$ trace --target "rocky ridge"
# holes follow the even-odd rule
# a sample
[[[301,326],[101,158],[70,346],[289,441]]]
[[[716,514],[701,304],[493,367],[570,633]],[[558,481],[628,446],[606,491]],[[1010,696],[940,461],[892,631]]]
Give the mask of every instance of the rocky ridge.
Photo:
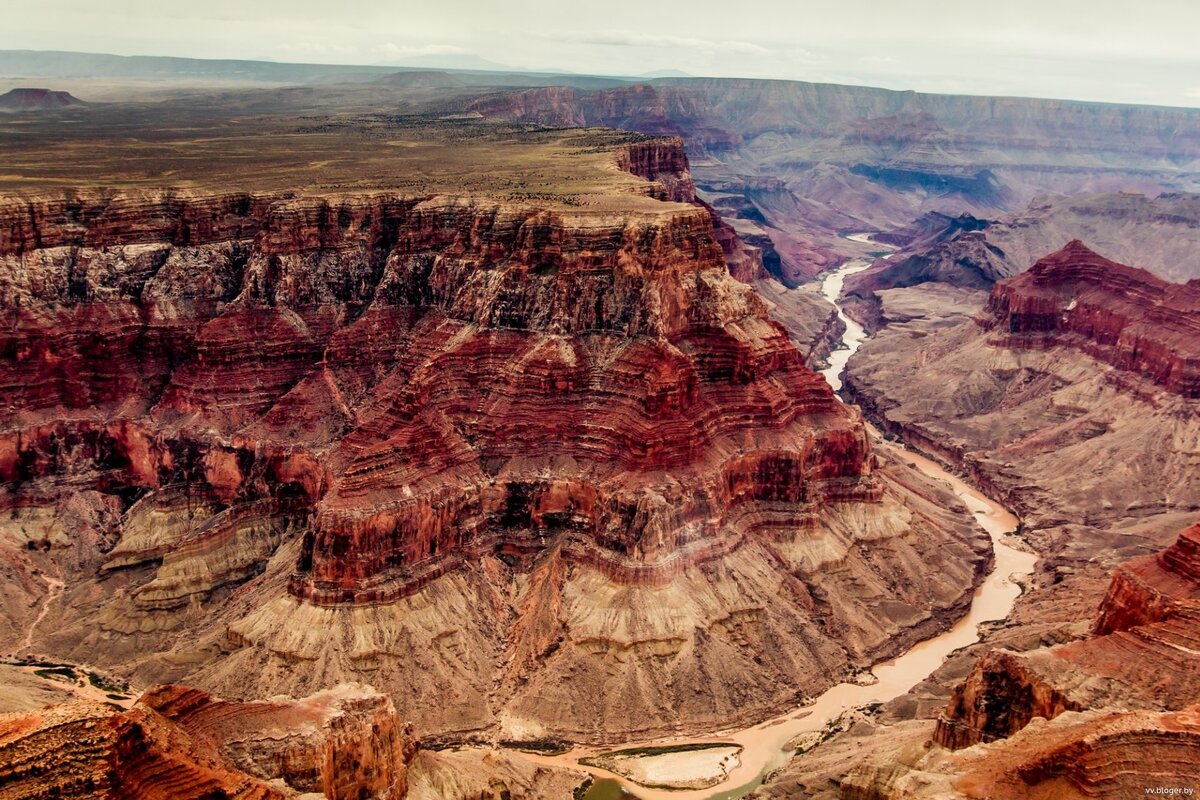
[[[999,346],[1023,349],[1078,348],[1095,358],[1123,370],[1139,373],[1171,392],[1189,398],[1200,398],[1200,280],[1181,286],[1168,283],[1147,272],[1113,262],[1089,250],[1081,241],[1074,240],[1061,250],[1038,261],[1030,270],[995,287],[984,310],[985,326],[997,334]]]
[[[1070,525],[1098,530],[1164,513],[1196,511],[1189,485],[1196,437],[1195,396],[1197,297],[1194,284],[1170,284],[1146,272],[1104,259],[1077,242],[1040,261],[1035,269],[996,284],[979,316],[931,326],[921,318],[890,324],[864,345],[848,366],[845,383],[855,399],[882,424],[939,453],[1011,502],[1032,530]],[[1054,536],[1056,553],[1069,542],[1086,561],[1104,548],[1078,531],[1068,537]],[[1095,467],[1082,482],[1065,464],[1089,463]],[[1135,488],[1128,485],[1128,470],[1142,471]],[[1107,498],[1098,508],[1090,498]]]
[[[912,287],[944,290],[947,285],[975,291],[988,291],[997,282],[1029,270],[1047,254],[1076,239],[1118,261],[1137,264],[1160,278],[1177,284],[1200,278],[1200,268],[1192,254],[1200,243],[1200,195],[1178,192],[1150,195],[1130,192],[1035,199],[1026,209],[997,218],[981,219],[966,213],[956,217],[933,212],[890,234],[880,234],[879,241],[900,245],[900,252],[847,280],[844,294],[849,311],[875,329],[887,323],[880,316],[880,301],[885,292]]]
[[[0,96],[0,109],[16,111],[40,111],[87,105],[83,102],[66,91],[58,91],[42,88],[31,88],[23,87],[12,89]]]
[[[952,497],[895,465],[877,465],[858,414],[837,401],[749,288],[733,280],[710,210],[695,204],[679,141],[632,141],[612,148],[610,165],[648,177],[624,195],[576,201],[363,191],[338,194],[82,190],[7,199],[0,211],[0,296],[10,320],[0,343],[7,415],[0,441],[7,560],[28,603],[13,604],[13,630],[28,630],[31,647],[59,658],[92,659],[140,683],[187,682],[236,698],[317,691],[345,678],[365,679],[389,694],[424,737],[500,730],[511,739],[555,733],[585,740],[702,726],[765,713],[950,623],[991,561],[986,535],[961,521]],[[35,569],[69,578],[62,602],[44,603]],[[750,668],[763,676],[751,690],[741,678]]]
[[[845,232],[898,229],[925,213],[966,213],[989,220],[1018,211],[1040,196],[1098,194],[1132,189],[1149,193],[1196,190],[1199,118],[1193,110],[1126,107],[1012,98],[960,97],[799,82],[728,79],[665,79],[632,86],[586,89],[558,86],[489,92],[469,106],[486,117],[556,126],[603,125],[661,135],[678,135],[686,139],[699,185],[722,203],[722,211],[771,241],[780,261],[767,267],[789,287],[863,251],[840,238]],[[1082,231],[1031,247],[1034,259],[1076,236],[1107,249],[1108,239],[1095,242]],[[1132,259],[1135,253],[1119,252],[1118,257]]]
[[[753,796],[897,800],[904,798],[1103,798],[1145,793],[1160,786],[1180,793],[1195,789],[1195,765],[1200,757],[1200,689],[1196,679],[1196,636],[1200,633],[1198,565],[1200,527],[1192,526],[1164,551],[1125,562],[1114,571],[1106,597],[1093,612],[1091,632],[1067,643],[1021,651],[994,648],[977,660],[937,719],[896,720],[892,714],[861,710],[850,713],[842,726],[846,731],[802,755],[773,777]]]
[[[146,693],[134,708],[123,712],[97,702],[77,701],[27,713],[0,715],[0,797],[27,800],[38,798],[227,798],[273,800],[314,793],[332,800],[397,799],[406,796],[406,766],[413,756],[412,740],[397,720],[391,701],[366,687],[345,685],[303,700],[276,699],[269,702],[240,703],[217,700],[198,690],[166,685]]]
[[[1200,651],[1195,646],[1200,637],[1200,525],[1185,530],[1172,546],[1158,554],[1135,559],[1116,568],[1091,637],[1052,648],[1021,653],[995,651],[984,658],[957,691],[938,723],[935,741],[953,749],[1012,736],[1036,717],[1052,719],[1065,711],[1079,711],[1109,707],[1178,712],[1200,702]]]
[[[1196,316],[1190,285],[1169,284],[1144,271],[1115,264],[1076,244],[1044,259],[1039,267],[1003,281],[955,314],[931,319],[912,294],[950,285],[938,284],[880,292],[889,323],[863,344],[844,374],[848,390],[879,426],[939,456],[1020,513],[1022,539],[1041,555],[1032,581],[1005,624],[984,629],[982,642],[955,655],[907,695],[876,709],[853,713],[842,732],[789,764],[759,791],[765,797],[1013,796],[1111,796],[1139,782],[1168,786],[1183,773],[1179,759],[1195,758],[1188,709],[1195,691],[1192,636],[1182,618],[1161,619],[1183,594],[1144,588],[1182,584],[1192,530],[1178,538],[1179,530],[1198,521],[1200,431],[1195,398],[1188,396]],[[1113,773],[1089,789],[1086,778],[1069,792],[1054,776],[1066,776],[1073,752],[1097,778],[1133,757],[1162,771],[1161,780],[1137,771]],[[1037,789],[1018,775],[1017,766],[1047,757],[1036,770]],[[940,717],[943,742],[970,745],[959,750],[929,749]],[[1163,556],[1177,565],[1161,570],[1142,556],[1170,545]],[[1106,571],[1131,558],[1140,558],[1117,571],[1105,600]],[[1114,719],[1127,695],[1138,713]],[[1147,684],[1148,663],[1162,680]]]

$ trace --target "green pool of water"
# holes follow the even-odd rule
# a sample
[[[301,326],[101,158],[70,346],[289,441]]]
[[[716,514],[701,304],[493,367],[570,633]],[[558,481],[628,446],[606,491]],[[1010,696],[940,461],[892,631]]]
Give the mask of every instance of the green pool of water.
[[[583,800],[630,800],[633,796],[626,792],[618,782],[612,779],[600,778],[593,781],[587,792],[583,796]]]

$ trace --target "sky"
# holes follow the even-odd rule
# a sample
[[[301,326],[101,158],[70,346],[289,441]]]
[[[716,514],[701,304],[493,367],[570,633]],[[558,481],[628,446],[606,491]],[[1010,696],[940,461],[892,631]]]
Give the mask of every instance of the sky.
[[[696,76],[771,78],[868,85],[935,92],[1032,96],[1200,107],[1200,1],[1196,0],[836,0],[689,1],[609,0],[594,2],[527,0],[211,0],[175,4],[159,0],[5,0],[0,49],[72,50],[130,55],[169,55],[205,58],[245,58],[328,63],[466,66],[488,62],[518,69],[632,76],[677,70]]]

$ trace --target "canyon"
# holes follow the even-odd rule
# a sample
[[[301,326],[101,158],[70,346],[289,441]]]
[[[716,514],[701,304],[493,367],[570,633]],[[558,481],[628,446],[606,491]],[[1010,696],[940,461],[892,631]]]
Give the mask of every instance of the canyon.
[[[845,716],[841,732],[771,776],[764,797],[946,797],[1110,796],[1151,786],[1189,786],[1200,743],[1194,737],[1194,627],[1187,604],[1194,595],[1195,527],[1178,532],[1200,518],[1196,488],[1197,416],[1190,375],[1195,368],[1198,314],[1195,283],[1177,284],[1104,258],[1075,240],[1019,274],[996,283],[981,303],[943,304],[943,317],[895,314],[851,358],[844,375],[847,391],[882,428],[940,456],[1022,516],[1021,538],[1040,554],[1035,574],[1004,625],[984,627],[982,642],[955,654],[903,698]],[[883,308],[904,310],[904,294],[929,293],[929,284],[880,292]]]
[[[847,390],[885,427],[945,455],[1016,508],[1039,543],[1065,559],[1091,560],[1110,543],[1113,555],[1132,555],[1138,543],[1115,533],[1121,529],[1131,534],[1163,516],[1166,536],[1180,525],[1169,516],[1196,512],[1194,454],[1197,437],[1193,380],[1196,361],[1197,290],[1195,283],[1171,284],[1146,272],[1105,259],[1077,241],[1040,260],[1032,269],[996,284],[979,312],[932,322],[924,316],[889,324],[865,344],[846,371]],[[1068,469],[1073,462],[1094,465],[1083,475]],[[1042,528],[1070,534],[1040,540]],[[888,396],[876,381],[886,375]]]
[[[697,182],[708,198],[747,234],[770,243],[769,267],[784,284],[795,285],[848,258],[865,254],[841,236],[852,231],[900,229],[924,213],[974,214],[985,218],[1018,211],[1039,197],[1127,191],[1197,191],[1200,160],[1200,116],[1192,109],[1126,107],[1021,98],[963,97],[802,82],[724,79],[663,79],[637,85],[589,89],[567,86],[495,91],[476,100],[471,107],[487,117],[560,126],[601,125],[685,137]],[[1066,241],[1062,239],[1035,253],[1040,257]]]
[[[965,612],[993,557],[990,540],[951,493],[898,460],[876,456],[858,411],[839,401],[736,271],[754,257],[695,194],[680,140],[602,131],[528,131],[488,123],[366,120],[293,147],[278,123],[209,139],[198,155],[162,140],[113,178],[114,161],[97,160],[131,125],[98,107],[93,137],[51,139],[47,151],[15,146],[10,170],[55,170],[37,193],[10,186],[0,214],[0,293],[7,315],[0,375],[6,405],[0,457],[5,512],[3,566],[11,587],[3,612],[23,657],[87,665],[141,688],[181,683],[237,701],[312,694],[355,680],[386,694],[422,744],[426,787],[447,769],[446,745],[555,738],[591,743],[710,730],[734,721],[756,722],[948,627]],[[232,163],[263,148],[252,170],[194,173],[191,164]],[[504,763],[513,782],[541,780],[508,756],[483,756],[474,765]],[[426,158],[431,168],[403,194],[383,187]],[[326,171],[303,170],[319,146],[340,158]],[[177,170],[174,189],[153,188],[164,167]],[[47,601],[47,576],[66,587]],[[293,172],[320,183],[286,186]],[[380,137],[399,155],[379,155]]]
[[[956,691],[937,723],[932,740],[937,745],[920,756],[911,746],[906,756],[885,765],[867,763],[852,770],[842,782],[842,796],[904,797],[935,794],[946,797],[1023,797],[1038,796],[1107,797],[1144,792],[1149,787],[1189,788],[1200,747],[1200,686],[1196,681],[1200,619],[1195,612],[1200,590],[1200,528],[1192,526],[1164,551],[1123,563],[1115,570],[1090,636],[1070,643],[1018,653],[1000,649],[983,657]]]
[[[1129,192],[1037,199],[1023,210],[994,219],[930,213],[899,230],[880,236],[879,241],[899,246],[899,251],[887,262],[879,261],[847,282],[845,304],[872,329],[883,328],[889,321],[972,313],[996,281],[1027,271],[1041,258],[1075,239],[1115,260],[1136,264],[1166,280],[1180,284],[1200,277],[1200,268],[1191,254],[1200,243],[1200,195],[1180,192],[1151,195]],[[920,286],[921,292],[899,291]]]
[[[277,800],[312,792],[333,800],[368,797],[399,798],[406,795],[406,765],[413,757],[413,741],[398,720],[390,700],[364,686],[344,685],[299,701],[280,700],[240,703],[218,700],[198,690],[166,685],[145,693],[131,709],[122,711],[98,702],[76,701],[33,712],[0,714],[0,797],[24,800],[58,797],[162,798],[219,797]]]
[[[0,601],[0,796],[475,797],[708,797],[1099,797],[1182,780],[1196,757],[1200,699],[1194,677],[1200,377],[1200,285],[1195,258],[1200,122],[1194,111],[932,95],[790,82],[672,79],[639,84],[596,78],[506,78],[367,70],[309,87],[164,90],[138,102],[91,103],[0,116],[6,166],[0,180],[0,571],[9,589]]]

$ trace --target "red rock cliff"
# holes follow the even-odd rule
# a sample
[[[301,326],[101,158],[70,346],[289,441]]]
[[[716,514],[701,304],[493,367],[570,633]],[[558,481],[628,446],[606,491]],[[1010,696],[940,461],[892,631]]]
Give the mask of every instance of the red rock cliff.
[[[762,505],[787,506],[770,525],[804,524],[825,501],[877,500],[867,439],[856,413],[836,401],[750,291],[729,279],[708,209],[664,205],[661,211],[608,214],[450,198],[407,198],[381,194],[311,197],[92,192],[7,200],[0,208],[0,298],[11,322],[0,333],[0,381],[10,421],[0,433],[0,475],[26,502],[46,480],[85,480],[104,491],[140,491],[187,483],[229,514],[187,546],[202,554],[208,541],[230,541],[259,526],[235,564],[223,563],[199,583],[181,574],[143,589],[140,602],[158,607],[242,578],[269,557],[277,537],[260,531],[311,521],[291,591],[316,603],[375,602],[403,595],[481,551],[534,552],[548,533],[566,534],[568,553],[626,581],[660,580],[690,562],[724,550],[763,524]],[[679,140],[634,143],[616,157],[669,200],[694,199]]]
[[[1059,345],[1077,348],[1119,369],[1138,373],[1184,397],[1200,398],[1200,286],[1170,284],[1145,271],[1113,262],[1087,249],[1076,240],[1057,253],[1043,258],[1027,272],[997,284],[990,295],[981,324],[995,331],[1003,344],[1016,347],[1046,348]]]
[[[282,800],[299,792],[318,792],[333,800],[397,800],[405,794],[406,765],[414,753],[411,740],[397,722],[390,700],[368,689],[346,686],[300,701],[276,699],[268,703],[237,703],[216,700],[192,688],[170,686],[153,689],[132,709],[122,713],[102,704],[80,701],[32,713],[0,715],[0,798],[27,800],[46,798],[114,798],[118,800],[181,800],[222,797],[240,800]]]
[[[704,209],[711,219],[714,237],[721,247],[732,276],[745,283],[751,283],[768,275],[764,266],[762,249],[742,240],[731,225],[722,218],[715,208],[697,197],[682,139],[677,136],[630,144],[618,151],[618,166],[622,169],[650,181],[652,195],[660,199],[688,203]]]
[[[1109,706],[1160,711],[1182,710],[1200,701],[1200,617],[1200,525],[1185,530],[1173,545],[1159,554],[1131,560],[1117,569],[1098,615],[1093,637],[1059,646],[1022,653],[995,651],[985,656],[955,693],[938,723],[935,738],[944,747],[957,748],[1008,737],[1025,728],[1034,717],[1052,719],[1067,710],[1101,709]]]

